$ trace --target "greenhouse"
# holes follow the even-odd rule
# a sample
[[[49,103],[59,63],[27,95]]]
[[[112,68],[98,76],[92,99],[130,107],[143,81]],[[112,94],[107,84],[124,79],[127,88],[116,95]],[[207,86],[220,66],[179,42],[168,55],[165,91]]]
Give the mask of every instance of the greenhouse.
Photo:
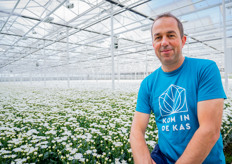
[[[157,54],[153,32],[154,28],[153,23],[159,14],[170,13],[179,19],[183,25],[184,33],[186,40],[182,50],[184,60],[201,59],[215,63],[226,97],[216,97],[210,99],[225,98],[224,103],[221,127],[221,135],[226,164],[232,164],[232,0],[226,0],[0,0],[0,7],[0,159],[0,163],[88,163],[92,164],[103,163],[134,163],[134,157],[132,153],[130,134],[134,115],[139,101],[139,94],[145,80],[154,75],[157,70],[164,70],[164,64]],[[173,116],[165,120],[168,125],[180,115],[183,122],[191,119],[184,112],[189,110],[186,101],[186,95],[194,95],[176,84],[170,83],[170,87],[162,91],[163,94],[156,95],[159,102],[158,107],[162,116]],[[144,138],[150,153],[158,142],[161,131],[169,131],[169,129],[159,129],[155,116],[156,112],[152,111]],[[180,131],[190,128],[188,123],[179,126],[173,125],[173,130]],[[169,92],[179,95],[172,100],[175,105],[171,106],[167,99]],[[180,108],[174,102],[176,98],[184,105]],[[198,78],[192,70],[188,79]],[[217,72],[213,72],[213,79],[218,77]],[[159,80],[163,85],[167,82]],[[165,35],[160,32],[155,35]],[[205,66],[209,70],[212,66]],[[163,79],[159,75],[157,79]],[[186,103],[186,111],[183,107]]]

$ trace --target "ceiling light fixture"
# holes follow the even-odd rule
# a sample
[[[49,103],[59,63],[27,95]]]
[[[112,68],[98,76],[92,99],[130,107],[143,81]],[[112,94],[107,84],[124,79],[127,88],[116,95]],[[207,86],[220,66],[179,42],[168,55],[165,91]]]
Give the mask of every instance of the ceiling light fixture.
[[[34,30],[32,30],[32,34],[36,34],[38,33]]]
[[[73,9],[74,7],[74,3],[70,3],[68,0],[66,3],[66,7],[69,9]]]
[[[50,23],[51,22],[54,20],[54,17],[49,17],[51,16],[47,17],[48,18],[44,19],[44,22]]]

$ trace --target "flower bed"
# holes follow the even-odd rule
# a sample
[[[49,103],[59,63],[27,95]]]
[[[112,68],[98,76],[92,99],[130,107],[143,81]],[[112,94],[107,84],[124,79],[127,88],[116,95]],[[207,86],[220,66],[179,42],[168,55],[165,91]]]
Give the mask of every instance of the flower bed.
[[[54,89],[26,88],[14,87],[8,88],[6,87],[1,89],[0,94],[0,162],[5,163],[82,163],[133,163],[133,159],[129,142],[129,132],[136,105],[137,92],[127,92],[117,91],[113,92],[109,90],[93,91],[80,91],[76,89]],[[147,143],[150,150],[153,148],[158,138],[157,131],[155,124],[154,116],[151,116],[149,124],[147,129],[146,136]],[[229,136],[228,130],[231,130],[231,112],[229,105],[226,110],[226,114],[223,118],[222,134],[225,139]]]

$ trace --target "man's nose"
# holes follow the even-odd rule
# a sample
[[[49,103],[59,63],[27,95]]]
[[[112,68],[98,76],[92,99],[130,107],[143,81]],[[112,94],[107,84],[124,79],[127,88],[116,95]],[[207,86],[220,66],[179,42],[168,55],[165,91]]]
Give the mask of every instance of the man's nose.
[[[161,43],[162,46],[166,46],[170,43],[169,42],[167,37],[163,37]]]

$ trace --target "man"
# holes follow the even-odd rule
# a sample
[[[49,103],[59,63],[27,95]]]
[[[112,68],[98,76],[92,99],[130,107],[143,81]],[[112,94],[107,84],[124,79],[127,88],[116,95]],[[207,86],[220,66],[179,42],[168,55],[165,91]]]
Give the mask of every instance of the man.
[[[165,163],[190,164],[225,164],[225,159],[223,152],[223,147],[222,138],[220,134],[224,99],[226,98],[223,88],[220,75],[218,68],[214,62],[210,60],[189,58],[182,55],[182,49],[186,41],[186,36],[184,36],[183,27],[180,21],[173,15],[167,13],[157,17],[154,22],[152,28],[152,42],[156,55],[161,62],[162,66],[156,70],[142,81],[140,88],[137,103],[130,134],[130,139],[134,162],[139,164],[152,163],[160,164]],[[155,118],[158,129],[158,143],[152,153],[150,154],[144,138],[146,128],[148,124],[151,111],[155,114]]]

